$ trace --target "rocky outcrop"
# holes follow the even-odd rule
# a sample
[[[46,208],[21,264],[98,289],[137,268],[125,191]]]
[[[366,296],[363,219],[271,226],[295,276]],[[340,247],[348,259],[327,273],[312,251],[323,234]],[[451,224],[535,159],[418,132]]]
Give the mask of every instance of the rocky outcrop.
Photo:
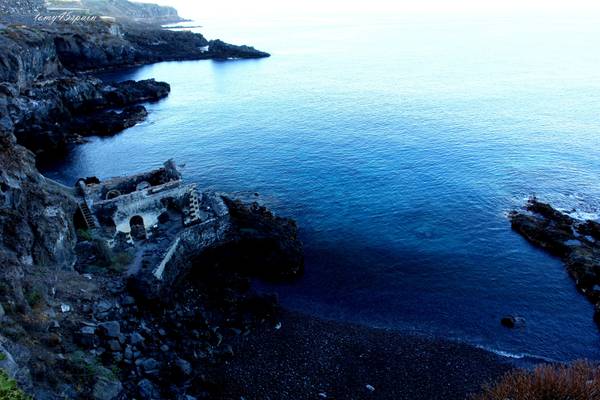
[[[10,117],[15,127],[15,134],[19,142],[39,154],[63,150],[71,143],[80,143],[81,137],[98,134],[107,135],[117,133],[141,121],[147,113],[139,107],[123,109],[141,102],[155,101],[168,95],[170,88],[168,84],[148,80],[140,82],[125,82],[109,85],[89,76],[77,75],[78,71],[100,70],[168,60],[182,60],[216,58],[253,58],[269,55],[246,46],[234,46],[218,41],[208,41],[201,35],[188,32],[177,32],[129,25],[125,34],[115,33],[110,24],[99,22],[83,26],[39,27],[11,27],[0,31],[0,112]],[[101,111],[116,107],[117,111]]]
[[[27,87],[37,80],[46,80],[67,74],[59,60],[52,37],[39,30],[27,28],[9,28],[0,31],[0,77],[0,82],[14,84],[19,89]]]
[[[512,211],[509,215],[512,228],[533,244],[562,259],[566,266],[569,273],[574,279],[578,289],[596,306],[595,319],[600,325],[600,234],[600,223],[591,220],[581,221],[557,210],[550,205],[531,198],[523,211]]]
[[[169,84],[149,80],[136,82],[131,81],[109,85],[97,79],[73,77],[36,82],[29,88],[18,92],[9,85],[4,85],[4,91],[0,91],[0,112],[9,117],[14,125],[18,142],[35,152],[48,154],[54,151],[65,149],[68,144],[78,142],[78,137],[98,134],[107,135],[117,133],[143,119],[146,115],[146,110],[141,106],[126,108],[140,102],[155,101],[167,96],[170,91]],[[126,109],[117,113],[111,109]]]
[[[112,110],[89,114],[82,117],[78,117],[71,121],[71,127],[72,131],[77,133],[81,136],[86,136],[90,135],[97,136],[111,136],[128,128],[132,127],[141,122],[147,117],[148,113],[145,107],[139,105],[128,107],[119,112]]]
[[[185,229],[175,240],[173,246],[160,266],[149,265],[130,278],[129,287],[136,296],[146,302],[161,302],[173,298],[173,294],[182,285],[195,277],[202,276],[217,268],[221,273],[240,274],[247,277],[256,277],[271,281],[293,280],[301,275],[304,265],[302,246],[297,234],[297,226],[293,220],[275,216],[268,209],[255,203],[248,205],[218,193],[204,192],[200,208],[212,210],[213,214],[202,223]]]
[[[170,93],[169,84],[149,80],[137,82],[129,81],[116,84],[107,84],[93,77],[75,75],[64,67],[57,44],[56,32],[22,27],[3,30],[0,34],[0,88],[0,114],[9,118],[18,142],[37,153],[50,152],[65,149],[68,144],[80,141],[79,137],[100,133],[104,135],[113,134],[133,125],[145,117],[146,111],[138,107],[118,112],[119,110],[142,102],[155,101],[165,97]],[[117,111],[103,111],[108,109],[117,109]]]
[[[246,46],[237,46],[226,43],[220,40],[213,40],[209,42],[209,52],[213,58],[220,59],[235,59],[260,58],[269,57],[269,54],[255,49],[254,47]]]
[[[86,71],[106,69],[112,69],[125,66],[138,65],[166,61],[182,61],[187,60],[263,58],[271,55],[248,46],[239,46],[228,44],[219,40],[208,41],[203,35],[187,31],[176,31],[164,29],[149,29],[145,26],[130,24],[124,26],[120,29],[123,35],[113,35],[109,33],[109,26],[102,24],[98,24],[100,30],[105,32],[100,35],[89,27],[68,31],[63,31],[55,35],[55,42],[58,56],[62,64],[72,71]]]
[[[75,203],[69,191],[48,180],[37,172],[33,154],[16,143],[11,131],[11,122],[6,118],[2,118],[2,126],[0,130],[0,164],[3,168],[0,172],[0,255],[3,279],[9,282],[15,306],[27,307],[20,282],[29,268],[34,268],[35,265],[69,267],[74,263],[74,247],[76,240],[72,220],[75,210]]]

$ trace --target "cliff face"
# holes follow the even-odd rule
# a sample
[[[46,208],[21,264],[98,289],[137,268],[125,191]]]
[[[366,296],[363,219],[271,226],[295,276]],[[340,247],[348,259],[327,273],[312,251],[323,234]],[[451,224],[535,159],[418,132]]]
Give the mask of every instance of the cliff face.
[[[22,282],[35,266],[46,267],[69,268],[75,262],[74,249],[76,238],[72,223],[76,205],[74,200],[68,191],[47,180],[36,171],[34,156],[31,152],[16,144],[16,140],[12,132],[12,122],[5,116],[0,122],[0,164],[3,168],[0,172],[0,264],[3,268],[0,272],[4,282],[10,282],[11,293],[3,294],[18,307],[29,307],[24,298]]]
[[[52,37],[39,30],[25,28],[0,30],[0,69],[0,82],[15,83],[19,89],[26,87],[36,80],[49,79],[65,72],[60,63],[57,55]]]

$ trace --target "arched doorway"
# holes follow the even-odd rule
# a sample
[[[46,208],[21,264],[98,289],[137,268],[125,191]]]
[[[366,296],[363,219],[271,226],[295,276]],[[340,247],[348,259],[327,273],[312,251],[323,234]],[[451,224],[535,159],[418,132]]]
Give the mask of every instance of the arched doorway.
[[[142,240],[146,239],[146,232],[143,218],[138,215],[131,217],[130,221],[131,235],[134,240]]]

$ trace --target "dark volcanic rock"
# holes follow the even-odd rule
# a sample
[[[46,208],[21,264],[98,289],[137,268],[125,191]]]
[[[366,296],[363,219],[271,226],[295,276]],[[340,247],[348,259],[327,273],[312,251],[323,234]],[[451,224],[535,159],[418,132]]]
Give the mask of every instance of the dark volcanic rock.
[[[145,111],[139,107],[121,110],[129,106],[143,102],[160,100],[169,94],[171,88],[168,84],[151,80],[137,82],[131,81],[109,84],[86,75],[74,75],[73,72],[116,68],[168,60],[186,60],[216,58],[257,58],[269,55],[246,46],[233,46],[218,40],[209,42],[201,35],[184,31],[174,31],[129,25],[125,28],[110,24],[99,22],[94,24],[53,27],[10,27],[0,31],[0,113],[9,116],[15,128],[15,135],[20,143],[37,153],[65,150],[68,144],[79,142],[81,136],[113,134],[136,124],[145,117]]]
[[[600,291],[595,289],[600,288],[600,242],[597,238],[598,221],[579,221],[555,209],[549,205],[532,198],[528,202],[524,211],[513,211],[508,215],[513,229],[518,232],[530,242],[561,258],[564,262],[569,273],[573,278],[579,290],[592,302],[596,305],[596,312],[595,319],[600,322]]]
[[[268,57],[269,54],[256,50],[252,47],[231,45],[218,40],[209,42],[202,34],[185,31],[177,31],[130,24],[117,27],[100,23],[92,25],[74,28],[59,31],[47,30],[47,35],[53,38],[58,59],[67,68],[72,71],[93,71],[118,68],[164,61],[199,60],[214,58],[257,58]]]
[[[137,81],[130,80],[118,83],[105,87],[102,91],[108,106],[118,107],[122,107],[141,102],[151,102],[156,101],[168,96],[171,89],[169,84],[164,82],[158,82],[153,79]]]
[[[138,105],[125,108],[120,113],[113,110],[95,113],[80,117],[73,121],[72,132],[83,136],[89,136],[93,135],[100,136],[106,136],[113,135],[133,126],[144,120],[148,114],[145,107]]]
[[[15,127],[15,132],[19,143],[38,153],[64,148],[75,136],[104,135],[117,133],[142,121],[148,113],[142,106],[124,109],[120,112],[112,110],[130,106],[139,102],[156,101],[168,95],[171,87],[165,83],[148,80],[136,82],[132,81],[107,85],[97,79],[89,78],[61,78],[36,84],[16,96],[0,93],[0,110],[5,109]]]
[[[247,277],[253,276],[270,281],[291,280],[298,277],[303,272],[304,262],[302,244],[298,237],[296,224],[293,220],[276,216],[264,207],[254,203],[249,205],[215,193],[203,193],[203,199],[227,210],[203,224],[194,226],[184,231],[179,237],[177,246],[159,280],[151,271],[143,269],[129,279],[128,288],[138,299],[147,304],[171,300],[173,293],[177,291],[180,285],[205,274],[213,274],[214,270],[230,274],[241,274]]]
[[[209,52],[213,58],[222,59],[251,58],[260,58],[269,57],[270,53],[263,52],[249,46],[238,46],[229,44],[219,40],[213,40],[209,42]]]
[[[120,326],[119,322],[115,321],[111,321],[100,324],[100,332],[104,335],[109,338],[118,338],[121,333]]]
[[[501,325],[505,327],[510,329],[518,327],[523,327],[525,324],[525,320],[524,318],[511,315],[510,315],[503,317],[500,321]]]
[[[239,262],[241,271],[268,280],[292,279],[298,277],[303,271],[304,264],[302,244],[298,238],[297,225],[293,220],[276,216],[266,208],[255,203],[247,205],[239,201],[224,197],[223,199],[229,210],[233,226],[232,235],[232,242],[239,247],[241,258]]]
[[[75,256],[74,251],[76,237],[72,222],[76,203],[68,191],[44,178],[36,170],[33,154],[15,143],[15,139],[11,132],[0,128],[0,164],[2,168],[0,172],[0,262],[3,266],[2,274],[10,283],[9,287],[14,291],[13,298],[23,305],[27,304],[23,297],[22,288],[19,283],[27,270],[35,265],[72,265]],[[11,124],[3,118],[7,126]]]
[[[53,40],[45,32],[28,28],[11,28],[0,30],[0,82],[16,84],[18,88],[26,87],[36,80],[53,78],[66,73],[57,56]]]

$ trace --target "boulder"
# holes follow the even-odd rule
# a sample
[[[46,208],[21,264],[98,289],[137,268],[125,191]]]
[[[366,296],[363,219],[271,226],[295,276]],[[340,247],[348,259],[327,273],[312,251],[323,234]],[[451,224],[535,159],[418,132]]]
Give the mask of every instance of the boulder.
[[[139,395],[142,400],[157,400],[161,399],[160,393],[156,386],[150,381],[147,379],[142,379],[138,384],[138,391]]]
[[[154,376],[158,375],[160,368],[161,364],[156,360],[152,358],[147,358],[145,359],[139,360],[139,365],[144,374],[150,376]],[[138,362],[135,363],[138,364]]]
[[[100,324],[99,326],[99,330],[101,334],[109,338],[118,338],[121,334],[119,322],[115,321],[108,321],[110,322],[105,322]]]
[[[123,390],[123,386],[121,382],[112,376],[112,373],[104,367],[100,367],[99,376],[93,388],[93,400],[113,400],[119,398]]]
[[[130,337],[130,341],[131,345],[136,346],[142,345],[144,343],[145,339],[142,335],[137,332],[133,332]]]
[[[186,377],[191,375],[193,371],[191,364],[187,361],[183,359],[179,358],[178,358],[175,363],[178,371],[182,376]]]
[[[515,317],[511,316],[506,316],[502,318],[500,322],[501,322],[502,326],[512,329],[513,328],[516,326],[516,321]]]

